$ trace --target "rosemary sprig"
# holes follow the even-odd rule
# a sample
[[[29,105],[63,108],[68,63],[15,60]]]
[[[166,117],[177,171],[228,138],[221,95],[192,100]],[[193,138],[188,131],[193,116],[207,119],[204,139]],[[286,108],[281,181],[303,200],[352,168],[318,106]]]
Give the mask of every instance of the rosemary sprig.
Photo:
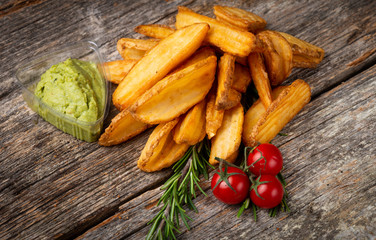
[[[187,205],[189,209],[198,212],[192,200],[197,197],[196,188],[206,196],[206,194],[199,185],[200,180],[199,178],[201,174],[208,180],[208,174],[207,167],[208,165],[212,167],[207,161],[210,154],[209,140],[204,139],[203,141],[189,148],[189,149],[185,154],[173,167],[174,174],[169,178],[161,188],[164,192],[157,205],[163,204],[163,206],[157,214],[148,224],[152,225],[146,237],[147,240],[152,239],[176,239],[175,232],[180,233],[179,230],[180,226],[178,222],[182,221],[188,230],[190,229],[188,222],[192,220],[183,208],[183,205]]]

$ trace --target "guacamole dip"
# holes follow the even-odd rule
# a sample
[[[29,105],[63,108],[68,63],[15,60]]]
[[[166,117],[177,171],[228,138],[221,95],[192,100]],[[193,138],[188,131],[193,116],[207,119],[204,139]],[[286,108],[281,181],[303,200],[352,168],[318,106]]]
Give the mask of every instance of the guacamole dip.
[[[93,122],[102,116],[104,107],[105,95],[105,89],[98,70],[95,64],[90,62],[74,59],[68,59],[63,62],[54,65],[43,74],[35,90],[35,95],[39,98],[46,104],[58,111],[81,121],[88,122]]]

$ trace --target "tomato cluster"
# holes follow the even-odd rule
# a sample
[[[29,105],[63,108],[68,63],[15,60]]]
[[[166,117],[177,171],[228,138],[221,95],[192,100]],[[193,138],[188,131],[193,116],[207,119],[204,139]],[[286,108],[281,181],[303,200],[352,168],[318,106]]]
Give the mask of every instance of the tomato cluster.
[[[214,196],[221,201],[228,204],[237,204],[243,202],[248,197],[250,197],[251,201],[257,206],[261,208],[273,208],[280,204],[284,195],[284,189],[280,181],[276,176],[282,170],[283,164],[282,154],[277,147],[271,144],[260,144],[250,152],[246,160],[247,162],[247,168],[243,170],[235,166],[228,166],[222,167],[214,174],[211,182],[211,186]],[[253,173],[248,176],[248,172]],[[255,180],[252,175],[252,174],[255,176]]]

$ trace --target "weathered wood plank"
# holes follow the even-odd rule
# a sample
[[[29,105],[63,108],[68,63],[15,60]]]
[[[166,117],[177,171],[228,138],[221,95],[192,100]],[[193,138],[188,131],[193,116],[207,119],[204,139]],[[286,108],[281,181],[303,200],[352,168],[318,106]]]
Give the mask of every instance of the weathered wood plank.
[[[5,0],[0,3],[0,17],[4,17],[5,16],[16,12],[28,7],[32,5],[38,4],[46,0],[27,0],[29,1],[23,0]]]
[[[146,140],[150,130],[127,144],[111,148],[101,148],[95,143],[89,144],[73,139],[37,117],[26,106],[11,77],[13,69],[6,72],[8,84],[3,90],[12,90],[5,93],[2,98],[1,122],[0,183],[1,194],[0,213],[2,217],[0,221],[0,238],[32,238],[69,237],[71,233],[91,225],[116,211],[117,206],[151,187],[160,184],[169,174],[169,170],[152,175],[140,172],[134,164]],[[139,23],[146,20],[144,14],[148,15],[147,19],[157,21],[161,16],[153,11],[163,9],[167,13],[176,11],[177,5],[184,2],[132,2],[117,4],[118,11],[114,11],[113,3],[106,5],[96,5],[67,2],[64,6],[55,1],[25,9],[35,13],[15,16],[16,23],[28,22],[19,30],[27,33],[26,38],[19,32],[13,32],[20,44],[6,50],[26,54],[25,58],[32,56],[31,46],[23,45],[26,41],[33,46],[45,44],[45,38],[50,34],[51,40],[58,39],[63,42],[88,37],[83,35],[75,36],[80,30],[75,24],[86,26],[85,32],[92,28],[98,30],[98,25],[90,25],[98,20],[95,14],[111,17],[108,27],[115,25],[114,30],[107,31],[118,37],[111,36],[111,47],[114,48],[117,38],[126,35],[126,31],[122,30],[124,23],[135,21]],[[48,26],[46,32],[31,27],[34,21],[40,21]],[[65,16],[71,16],[73,21],[64,22]],[[93,32],[101,36],[106,36],[103,28],[101,32]],[[61,29],[60,33],[56,32],[54,25]],[[32,39],[26,40],[32,34],[36,34]],[[42,51],[49,47],[37,48]],[[61,14],[51,15],[55,11]],[[15,58],[9,58],[14,64]],[[74,17],[79,11],[83,12]],[[106,15],[113,11],[113,15]],[[7,29],[2,23],[1,27]]]
[[[141,37],[132,32],[136,25],[148,23],[173,23],[177,5],[187,5],[200,13],[212,16],[212,6],[216,3],[237,6],[253,10],[268,20],[270,28],[288,32],[323,47],[327,52],[327,56],[317,70],[296,70],[290,80],[301,77],[307,80],[312,87],[315,96],[329,88],[338,84],[361,69],[375,63],[375,54],[371,54],[357,65],[346,65],[361,57],[373,52],[375,44],[375,15],[376,3],[372,1],[309,1],[305,2],[285,1],[250,1],[235,2],[219,1],[215,3],[205,1],[104,1],[98,2],[84,1],[72,2],[48,1],[38,5],[34,5],[0,18],[0,87],[0,181],[0,238],[50,238],[54,236],[64,238],[71,237],[117,212],[120,204],[127,209],[127,202],[142,193],[159,185],[170,174],[169,170],[153,174],[145,174],[137,169],[135,162],[147,138],[149,131],[126,143],[115,147],[105,148],[81,142],[61,132],[39,118],[26,107],[13,77],[14,71],[19,62],[66,42],[90,39],[98,43],[105,57],[110,60],[119,58],[115,48],[117,39],[121,37]],[[304,133],[308,125],[293,125],[294,133],[289,139]]]
[[[258,210],[258,221],[254,222],[250,209],[239,218],[235,218],[239,206],[228,206],[217,201],[211,192],[209,182],[205,181],[203,185],[209,197],[200,195],[195,201],[199,214],[189,213],[193,219],[191,232],[185,229],[178,239],[290,239],[310,239],[314,238],[333,239],[353,238],[366,239],[375,233],[376,220],[376,152],[374,147],[376,123],[375,99],[376,95],[376,64],[375,66],[309,103],[299,115],[284,130],[289,133],[289,137],[278,137],[275,141],[283,154],[285,162],[283,173],[288,183],[290,213],[281,213],[275,218],[270,218],[264,210]],[[146,236],[149,226],[145,227],[147,222],[155,215],[158,208],[154,205],[162,193],[158,188],[145,193],[121,206],[118,213],[100,225],[86,232],[78,239],[140,239]]]

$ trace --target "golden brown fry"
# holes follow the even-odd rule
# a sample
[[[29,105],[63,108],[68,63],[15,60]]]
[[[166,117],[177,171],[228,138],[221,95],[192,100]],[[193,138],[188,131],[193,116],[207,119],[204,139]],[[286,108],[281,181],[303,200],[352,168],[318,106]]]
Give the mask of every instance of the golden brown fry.
[[[139,60],[145,55],[147,51],[143,50],[129,48],[124,48],[120,54],[121,56],[124,60],[134,60],[138,61]]]
[[[218,80],[217,92],[216,101],[215,105],[217,110],[226,110],[231,108],[235,106],[240,102],[241,98],[241,94],[232,88],[233,81],[234,77],[235,61],[235,57],[229,54],[225,53],[220,59],[218,66],[217,80]]]
[[[231,109],[225,111],[223,119],[222,126],[218,130],[216,135],[212,138],[211,143],[212,143],[210,156],[209,159],[210,164],[216,164],[218,161],[214,158],[217,157],[230,161],[233,161],[237,158],[232,155],[238,151],[241,141],[241,137],[243,128],[244,114],[243,105],[239,104]]]
[[[208,135],[208,139],[210,139],[216,135],[217,130],[221,127],[224,113],[224,110],[218,110],[215,108],[216,90],[215,88],[212,88],[207,97],[206,118],[206,134]]]
[[[175,29],[165,25],[153,24],[149,24],[151,25],[140,25],[135,28],[134,31],[149,37],[160,39],[163,39],[174,33]]]
[[[309,57],[297,54],[293,54],[293,59],[292,61],[293,67],[298,68],[316,68],[317,66],[320,62],[320,60],[309,58]]]
[[[252,80],[250,72],[250,70],[246,67],[237,63],[236,62],[235,66],[233,83],[232,84],[232,88],[237,91],[241,93],[245,93],[247,89],[248,86]]]
[[[105,62],[103,65],[108,70],[110,77],[109,76],[109,81],[118,85],[129,72],[133,66],[137,63],[137,60],[132,59],[128,59],[126,60],[117,60],[109,62]]]
[[[279,32],[288,42],[290,45],[292,49],[293,55],[293,59],[292,59],[294,67],[313,68],[315,67],[321,62],[324,57],[325,53],[323,49],[307,42],[303,40],[297,38],[289,34],[281,32]]]
[[[157,45],[159,40],[153,39],[144,40],[142,39],[138,39],[122,38],[118,40],[117,45],[117,50],[124,60],[132,59],[133,60],[138,60],[142,58],[145,54],[147,51],[151,49]]]
[[[258,93],[259,97],[264,105],[265,108],[268,108],[271,103],[272,103],[271,88],[269,79],[266,70],[263,57],[261,53],[251,53],[248,57],[249,64],[253,81]]]
[[[137,135],[147,129],[150,126],[137,120],[130,114],[128,110],[123,110],[125,111],[120,112],[116,117],[112,119],[111,124],[106,129],[99,139],[99,144],[103,146],[109,146],[118,144],[124,142],[133,137]]]
[[[202,60],[206,59],[211,56],[215,56],[215,50],[210,47],[203,47],[198,50],[190,57],[173,70],[170,74],[175,73],[185,68]]]
[[[195,23],[204,22],[210,25],[210,29],[205,40],[211,44],[218,47],[223,51],[231,54],[237,56],[243,57],[248,56],[251,51],[256,47],[256,39],[254,35],[249,32],[241,31],[219,21],[215,19],[205,16],[198,14],[194,12],[188,8],[180,6],[178,9],[178,13],[176,17],[176,28],[178,29]]]
[[[272,86],[278,86],[288,77],[291,72],[292,68],[292,50],[287,40],[278,33],[274,31],[266,30],[267,31],[262,31],[257,34],[257,37],[263,45],[264,50],[265,63],[270,81]]]
[[[126,38],[122,38],[118,40],[118,47],[123,48],[121,49],[128,48],[132,48],[141,50],[145,50],[145,51],[149,50],[154,47],[159,43],[159,40],[157,39],[136,39]]]
[[[178,119],[165,123],[159,125],[154,129],[149,138],[145,146],[137,163],[137,166],[142,170],[148,172],[152,172],[161,170],[161,169],[169,167],[182,157],[189,148],[189,144],[176,144],[173,140],[172,131],[175,126],[178,122]]]
[[[224,110],[228,110],[228,109],[232,108],[240,103],[242,95],[241,94],[241,93],[232,88],[230,88],[227,94],[227,99],[224,106],[225,106]]]
[[[185,113],[193,106],[205,98],[211,87],[214,80],[217,60],[216,56],[212,56],[166,77],[160,81],[142,95],[130,108],[131,113],[137,118],[145,123],[154,124],[169,121]]]
[[[267,24],[265,20],[259,16],[253,13],[238,8],[225,6],[220,6],[216,5],[218,6],[214,6],[214,15],[215,13],[217,19],[219,20],[235,26],[245,31],[255,32],[261,30],[263,30]]]
[[[302,80],[298,79],[288,86],[277,87],[272,93],[274,101],[272,103],[266,110],[260,101],[256,101],[248,111],[245,116],[244,128],[242,137],[245,145],[253,147],[258,143],[269,143],[283,128],[310,100],[311,94],[310,88],[308,84]]]
[[[164,77],[174,68],[194,53],[200,46],[208,31],[209,27],[206,23],[198,23],[176,31],[168,37],[160,41],[158,45],[153,48],[141,59],[140,59],[118,86],[113,94],[113,103],[118,109],[123,110],[131,105],[144,93]]]
[[[238,156],[239,152],[240,151],[236,151],[225,161],[232,163],[234,163],[236,160]]]
[[[204,99],[188,111],[185,116],[181,117],[179,122],[174,129],[174,133],[173,137],[175,142],[179,144],[186,143],[190,145],[194,145],[203,140],[206,134],[205,131],[205,120],[206,100]]]

